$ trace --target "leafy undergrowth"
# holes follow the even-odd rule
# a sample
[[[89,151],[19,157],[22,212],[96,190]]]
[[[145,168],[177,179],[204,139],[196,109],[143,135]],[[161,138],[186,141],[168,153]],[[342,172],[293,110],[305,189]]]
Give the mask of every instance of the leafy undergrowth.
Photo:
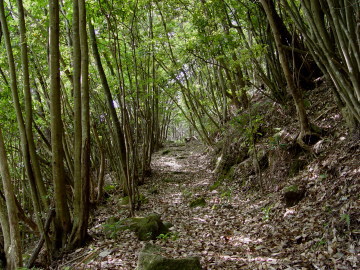
[[[306,163],[290,177],[281,173],[281,163],[277,163],[278,171],[270,166],[262,172],[261,185],[257,175],[247,176],[246,181],[242,180],[244,176],[235,172],[232,178],[218,181],[211,169],[211,164],[207,149],[197,142],[182,144],[168,144],[165,149],[155,154],[153,160],[153,174],[140,189],[143,199],[142,209],[135,214],[142,216],[155,212],[160,214],[163,220],[174,224],[170,233],[161,236],[153,242],[162,247],[169,257],[200,256],[203,269],[360,269],[360,183],[360,152],[359,141],[350,138],[343,127],[339,127],[339,115],[333,107],[328,109],[325,105],[320,115],[311,115],[317,125],[333,130],[326,135],[318,145],[314,146],[313,153],[306,156]],[[133,232],[117,230],[116,220],[126,218],[128,213],[119,196],[112,196],[94,212],[90,233],[93,239],[87,246],[67,255],[52,267],[58,269],[135,269],[138,254],[145,242],[138,241]],[[301,187],[305,189],[305,196],[294,206],[288,208],[284,202],[284,192]],[[314,106],[322,106],[320,98]],[[297,129],[293,126],[287,126],[288,130]],[[324,94],[319,91],[319,97]]]

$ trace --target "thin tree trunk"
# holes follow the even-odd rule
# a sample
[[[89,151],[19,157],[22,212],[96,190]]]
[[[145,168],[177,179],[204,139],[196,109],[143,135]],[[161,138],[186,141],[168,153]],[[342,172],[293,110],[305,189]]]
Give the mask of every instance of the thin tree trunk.
[[[111,118],[113,122],[115,130],[117,144],[119,148],[121,153],[120,157],[120,161],[122,166],[122,170],[124,174],[124,178],[127,179],[127,162],[126,164],[127,156],[126,148],[125,144],[124,133],[122,128],[114,106],[113,99],[107,80],[101,61],[101,60],[97,45],[95,33],[94,29],[91,23],[89,23],[90,33],[91,40],[93,53],[95,61],[99,74],[105,94],[107,103]]]
[[[5,199],[6,198],[1,196],[0,199],[0,221],[2,234],[4,242],[4,252],[6,257],[7,255],[7,250],[10,248],[11,244],[10,230],[8,213],[6,204]]]
[[[88,234],[87,232],[88,226],[90,199],[90,107],[89,84],[89,58],[88,41],[85,0],[79,0],[79,26],[80,34],[81,56],[81,78],[82,122],[82,164],[81,171],[82,185],[81,189],[82,193],[80,218],[79,231],[81,245],[86,238]]]
[[[86,13],[85,2],[82,0],[74,0],[74,15],[73,20],[74,36],[73,40],[74,46],[74,90],[75,112],[75,150],[74,173],[75,177],[74,182],[74,219],[73,228],[70,239],[70,248],[74,248],[83,244],[86,239],[87,233],[89,213],[90,193],[90,123],[88,71],[88,49],[86,23]]]
[[[17,206],[16,206],[14,190],[12,183],[9,169],[7,159],[3,137],[1,127],[0,128],[0,171],[4,190],[4,194],[6,201],[7,212],[9,227],[10,244],[8,245],[6,250],[5,250],[7,262],[7,269],[11,270],[16,269],[22,266],[22,254],[20,234],[17,213]]]
[[[29,64],[28,59],[27,38],[26,33],[25,18],[23,4],[22,0],[17,0],[18,9],[19,13],[20,39],[21,49],[21,58],[23,74],[24,95],[25,99],[25,109],[26,115],[25,124],[27,139],[29,146],[29,150],[33,168],[36,184],[44,209],[47,210],[49,203],[46,195],[47,195],[46,189],[43,181],[37,156],[35,146],[32,127],[33,117],[32,101],[30,87]]]
[[[81,165],[82,140],[81,107],[81,48],[80,41],[79,18],[79,0],[73,0],[73,21],[72,25],[73,37],[73,83],[74,109],[74,149],[73,153],[74,157],[74,198],[73,202],[74,212],[73,228],[70,240],[71,241],[76,238],[78,228],[79,224],[82,192]]]
[[[31,192],[32,201],[35,212],[37,224],[41,233],[43,229],[43,226],[41,216],[41,207],[38,189],[42,190],[42,196],[44,196],[44,202],[46,202],[46,192],[41,177],[40,168],[37,159],[32,133],[31,123],[30,122],[26,128],[24,121],[19,98],[16,71],[13,53],[10,39],[10,35],[5,16],[4,6],[4,2],[0,1],[0,16],[2,31],[3,31],[7,55],[10,72],[11,82],[10,86],[17,119],[20,136],[22,154],[23,154],[26,172],[29,180]],[[27,114],[27,121],[31,121],[32,119],[31,99],[29,85],[29,74],[27,64],[27,51],[22,45],[22,61],[24,74],[24,82],[26,105],[25,103]],[[22,4],[20,0],[19,4],[20,14],[20,22],[21,42],[26,44],[25,24],[22,9]],[[37,166],[36,171],[36,176],[34,173],[34,166]],[[38,183],[41,187],[36,186],[38,181]],[[30,146],[30,141],[32,141],[32,146]]]
[[[27,41],[24,10],[22,0],[17,0],[17,2],[19,13],[20,37],[21,47],[21,58],[23,74],[24,93],[25,101],[25,107],[26,117],[25,122],[26,134],[29,147],[30,157],[37,189],[39,193],[41,203],[42,201],[42,207],[46,212],[49,208],[49,203],[46,190],[40,168],[40,166],[36,151],[33,134],[33,114],[32,101],[30,87],[29,65],[28,56]],[[35,205],[36,204],[35,208],[37,221],[39,228],[40,234],[44,234],[43,222],[40,215],[40,209],[41,211],[40,202],[35,201]],[[46,246],[49,252],[51,249],[51,244],[50,240],[45,233],[45,238]]]
[[[105,177],[104,179],[105,171],[105,156],[103,144],[98,134],[97,129],[93,124],[93,131],[95,140],[100,152],[100,164],[99,171],[97,177],[98,184],[97,185],[97,194],[95,194],[96,198],[96,202],[100,202],[103,198],[103,189],[104,183]]]
[[[49,63],[50,75],[50,100],[51,104],[50,108],[51,130],[52,160],[52,169],[54,186],[55,208],[56,213],[55,222],[55,248],[60,248],[64,247],[67,241],[67,236],[71,228],[71,222],[69,210],[67,203],[66,185],[64,167],[64,151],[62,142],[63,132],[63,125],[61,115],[61,100],[60,77],[60,71],[59,28],[59,0],[50,0],[49,3],[50,39],[50,59]]]
[[[275,41],[279,56],[280,61],[284,74],[287,84],[288,89],[293,98],[297,111],[298,117],[300,124],[300,139],[307,134],[311,133],[310,125],[305,109],[304,103],[301,94],[300,90],[296,86],[293,77],[291,73],[288,61],[289,61],[286,56],[280,36],[279,30],[275,21],[273,13],[269,7],[267,0],[260,0],[263,7],[267,16]]]

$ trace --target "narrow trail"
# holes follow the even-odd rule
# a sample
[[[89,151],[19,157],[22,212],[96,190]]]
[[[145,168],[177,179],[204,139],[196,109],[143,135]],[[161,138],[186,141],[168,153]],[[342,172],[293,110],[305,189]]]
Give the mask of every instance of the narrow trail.
[[[145,198],[140,211],[135,212],[137,216],[145,216],[151,213],[159,213],[162,219],[173,224],[171,236],[151,241],[163,248],[167,256],[175,258],[190,256],[199,256],[204,269],[323,269],[316,266],[316,262],[326,254],[326,250],[316,252],[324,247],[317,243],[324,231],[322,221],[317,222],[316,203],[288,209],[283,206],[276,193],[265,196],[258,192],[242,192],[239,182],[222,181],[216,185],[215,178],[209,167],[209,158],[206,154],[206,149],[200,144],[192,142],[188,144],[171,144],[154,154],[152,163],[153,175],[138,189]],[[138,254],[145,243],[138,240],[132,231],[119,231],[109,238],[104,232],[104,224],[113,218],[124,219],[128,212],[125,206],[119,204],[120,196],[113,195],[96,212],[90,233],[94,239],[88,245],[65,257],[54,269],[136,269]],[[205,205],[191,208],[189,203],[200,198],[205,199]]]
[[[248,222],[256,222],[257,218],[245,217],[250,212],[244,210],[256,211],[260,206],[248,205],[249,201],[240,198],[236,188],[223,183],[214,189],[210,188],[214,183],[213,174],[208,165],[209,158],[205,153],[205,149],[203,145],[194,142],[187,144],[171,144],[154,154],[152,164],[153,174],[140,189],[140,193],[144,195],[146,199],[137,215],[144,216],[150,213],[159,213],[164,221],[170,222],[174,225],[171,229],[174,237],[152,241],[164,249],[167,255],[174,258],[190,256],[199,256],[204,269],[273,269],[267,267],[268,262],[273,263],[271,259],[255,255],[261,250],[257,248],[262,240],[241,231]],[[105,237],[103,224],[112,218],[117,217],[121,219],[126,217],[127,209],[118,205],[119,197],[113,196],[105,204],[97,210],[95,221],[90,233],[93,237],[93,241],[87,246],[78,250],[64,258],[62,263],[55,268],[60,269],[135,269],[139,252],[145,243],[138,241],[134,233],[127,231],[119,231],[114,238]],[[204,198],[207,205],[195,207],[189,207],[190,202],[199,198]]]
[[[144,216],[150,213],[159,213],[164,221],[170,222],[174,225],[171,229],[174,237],[152,241],[161,246],[169,257],[175,257],[197,256],[201,258],[201,262],[204,269],[239,269],[243,263],[239,264],[238,259],[240,252],[239,247],[230,242],[230,232],[234,233],[233,228],[240,226],[238,215],[238,207],[231,204],[231,196],[236,195],[229,190],[222,194],[215,190],[211,191],[209,187],[213,182],[213,175],[208,165],[209,160],[203,145],[194,142],[187,144],[171,144],[154,154],[152,164],[153,174],[140,189],[140,193],[144,195],[146,199],[137,215]],[[57,269],[96,269],[135,269],[137,261],[137,255],[145,243],[137,240],[133,232],[121,231],[112,239],[106,238],[104,234],[103,224],[111,218],[117,217],[121,219],[126,217],[127,209],[118,207],[118,202],[120,198],[115,196],[97,210],[94,224],[90,232],[94,240],[87,246],[65,257],[61,263],[56,266]],[[189,207],[190,202],[197,198],[204,198],[207,205],[200,207]]]

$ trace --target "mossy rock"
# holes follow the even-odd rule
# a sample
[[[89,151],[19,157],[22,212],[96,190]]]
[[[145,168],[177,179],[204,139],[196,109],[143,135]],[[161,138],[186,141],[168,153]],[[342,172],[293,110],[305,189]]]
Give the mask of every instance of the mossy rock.
[[[190,202],[189,206],[193,208],[196,207],[204,207],[206,205],[206,201],[205,198],[201,197],[199,198],[198,198]]]
[[[161,249],[157,246],[147,243],[140,253],[138,260],[138,264],[136,270],[201,270],[202,268],[200,263],[200,259],[197,257],[193,257],[181,258],[177,259],[169,258],[164,257],[161,253],[162,253]]]
[[[118,217],[111,217],[107,219],[107,220],[103,225],[102,223],[103,229],[103,231],[107,239],[108,238],[116,238],[119,231],[121,231],[125,229]]]
[[[163,155],[166,155],[170,153],[170,150],[168,149],[163,151],[162,152],[161,154]]]
[[[146,217],[139,217],[129,218],[122,221],[122,223],[125,227],[125,228],[135,232],[137,238],[141,241],[154,240],[161,234],[165,234],[169,232],[169,228],[173,225],[169,223],[164,223],[162,222],[159,214],[151,214]]]
[[[153,195],[159,194],[159,191],[157,187],[152,187],[149,189],[149,193],[151,194],[155,194]]]

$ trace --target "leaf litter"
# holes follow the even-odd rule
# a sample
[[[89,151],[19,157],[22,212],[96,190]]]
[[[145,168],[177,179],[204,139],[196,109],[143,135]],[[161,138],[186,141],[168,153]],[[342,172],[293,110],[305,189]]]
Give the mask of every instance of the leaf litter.
[[[194,143],[172,147],[171,152],[165,156],[160,153],[155,154],[153,160],[153,174],[139,190],[149,199],[136,214],[140,216],[155,212],[161,214],[163,220],[174,224],[171,230],[175,236],[152,241],[163,248],[168,257],[200,256],[203,269],[359,269],[359,194],[358,171],[349,172],[350,168],[343,169],[343,177],[335,179],[333,183],[324,183],[324,179],[314,178],[315,170],[306,176],[309,188],[307,198],[294,207],[288,208],[281,202],[280,193],[264,194],[258,191],[243,192],[236,182],[225,181],[215,191],[208,188],[216,181],[209,167],[209,159],[203,146],[199,144]],[[61,269],[135,269],[138,253],[144,245],[129,231],[119,231],[113,239],[105,237],[102,224],[111,217],[125,218],[127,214],[126,209],[120,209],[113,196],[105,204],[99,208],[94,216],[93,226],[90,230],[93,240],[85,247],[63,258],[54,268]],[[201,196],[206,199],[207,205],[191,208],[188,202]],[[155,187],[159,191],[156,195],[148,191]],[[170,178],[174,181],[163,181]]]

